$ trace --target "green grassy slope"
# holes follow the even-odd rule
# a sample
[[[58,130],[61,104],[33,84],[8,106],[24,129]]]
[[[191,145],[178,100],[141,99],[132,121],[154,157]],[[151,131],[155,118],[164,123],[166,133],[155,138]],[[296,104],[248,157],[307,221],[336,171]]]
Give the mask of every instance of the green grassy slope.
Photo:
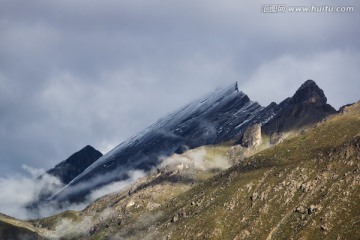
[[[128,239],[139,239],[148,237],[150,239],[295,239],[360,239],[360,104],[355,104],[347,109],[346,113],[336,115],[318,125],[313,129],[300,136],[290,139],[279,145],[261,152],[241,162],[241,163],[193,188],[151,213],[156,219],[144,221],[141,215],[137,218],[137,222],[144,222],[141,226],[133,224],[120,227],[116,236]]]
[[[46,239],[36,234],[38,233],[33,232],[26,228],[20,227],[10,224],[6,222],[0,221],[0,238],[1,240],[18,239],[35,240]]]
[[[38,234],[36,229],[30,224],[26,222],[14,219],[14,218],[1,214],[0,215],[0,240],[20,239],[35,240],[46,239]]]

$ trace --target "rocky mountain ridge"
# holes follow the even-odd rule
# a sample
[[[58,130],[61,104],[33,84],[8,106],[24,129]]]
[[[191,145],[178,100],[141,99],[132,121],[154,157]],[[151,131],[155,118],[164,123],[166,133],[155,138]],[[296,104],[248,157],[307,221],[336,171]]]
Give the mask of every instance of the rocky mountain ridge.
[[[315,125],[308,126],[305,131],[300,130],[289,138],[284,138],[283,142],[269,148],[269,136],[262,134],[260,147],[244,147],[227,143],[201,147],[187,151],[182,154],[175,154],[166,159],[148,175],[122,191],[100,198],[81,212],[67,211],[51,217],[28,222],[16,221],[0,214],[0,220],[11,224],[11,230],[14,234],[26,227],[38,239],[209,239],[352,239],[359,234],[358,225],[360,213],[358,208],[360,183],[359,172],[360,103],[344,107],[341,113],[330,116]],[[249,125],[246,129],[251,129],[253,125]]]
[[[278,104],[273,103],[266,107],[262,107],[256,102],[251,101],[246,94],[240,91],[236,83],[226,88],[217,90],[204,98],[194,102],[158,121],[139,134],[127,140],[103,156],[72,181],[60,192],[50,200],[56,202],[68,201],[81,202],[88,193],[92,190],[110,183],[128,178],[128,171],[137,169],[148,171],[160,164],[162,158],[168,156],[201,146],[218,144],[230,141],[237,141],[243,134],[247,127],[257,124],[263,125],[262,129],[267,135],[300,128],[312,124],[336,112],[330,105],[326,104],[327,100],[322,90],[311,80],[307,80],[292,97]]]

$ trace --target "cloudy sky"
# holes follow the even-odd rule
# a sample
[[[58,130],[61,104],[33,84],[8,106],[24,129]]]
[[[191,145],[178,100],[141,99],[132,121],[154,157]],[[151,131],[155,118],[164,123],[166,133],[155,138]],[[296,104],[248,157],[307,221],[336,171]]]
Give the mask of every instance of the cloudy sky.
[[[38,168],[49,168],[89,143],[104,153],[164,115],[217,88],[238,81],[240,89],[264,106],[273,101],[279,102],[294,92],[306,79],[314,79],[325,92],[330,103],[337,108],[341,105],[359,100],[360,77],[360,2],[356,0],[299,1],[295,0],[277,0],[275,4],[306,5],[354,6],[354,13],[265,13],[261,11],[263,4],[274,3],[267,0],[225,0],[221,1],[205,0],[182,1],[178,0],[31,0],[0,0],[0,177],[22,173],[22,164]]]

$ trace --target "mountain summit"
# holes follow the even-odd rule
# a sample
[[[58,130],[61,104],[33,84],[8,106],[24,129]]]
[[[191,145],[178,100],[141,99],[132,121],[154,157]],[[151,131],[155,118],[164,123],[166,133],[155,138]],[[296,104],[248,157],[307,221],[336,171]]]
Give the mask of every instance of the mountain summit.
[[[327,100],[323,90],[319,88],[317,84],[312,80],[307,80],[306,82],[301,85],[301,86],[296,92],[292,98],[293,103],[315,103],[319,105],[323,105],[326,104]]]
[[[45,173],[52,175],[58,178],[62,183],[66,184],[70,183],[73,179],[83,172],[86,168],[92,164],[103,155],[103,154],[91,146],[89,144],[77,152],[71,155],[70,157],[56,165],[54,168],[50,169]]]

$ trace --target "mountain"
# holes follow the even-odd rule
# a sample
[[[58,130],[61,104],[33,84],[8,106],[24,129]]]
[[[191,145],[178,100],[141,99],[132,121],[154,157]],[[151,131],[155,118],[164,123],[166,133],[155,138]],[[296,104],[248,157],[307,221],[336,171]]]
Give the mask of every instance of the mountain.
[[[89,166],[101,157],[102,157],[102,153],[95,149],[91,146],[88,145],[71,155],[70,157],[56,165],[55,167],[47,171],[46,174],[48,174],[57,177],[62,183],[67,184],[69,183],[80,174]],[[41,178],[42,176],[38,177]]]
[[[203,98],[192,103],[160,120],[143,131],[119,145],[90,166],[57,194],[51,198],[51,201],[60,202],[64,201],[81,202],[89,192],[104,185],[117,181],[127,179],[129,170],[138,169],[148,171],[161,163],[162,159],[175,153],[181,153],[187,150],[206,145],[212,145],[240,139],[246,129],[255,124],[261,124],[267,132],[279,132],[313,123],[335,112],[331,106],[326,104],[326,98],[322,90],[312,81],[308,79],[299,89],[292,98],[288,98],[279,104],[273,103],[264,108],[256,102],[251,101],[247,95],[240,91],[236,83],[226,88],[217,90]]]
[[[300,87],[303,97],[297,98],[298,93],[279,104],[272,103],[258,112],[270,112],[260,124],[256,120],[262,116],[253,117],[250,124],[230,140],[211,145],[201,146],[166,157],[144,177],[119,191],[99,198],[81,211],[67,211],[45,218],[26,221],[22,221],[0,214],[0,230],[15,240],[23,238],[19,233],[25,232],[35,239],[224,239],[356,239],[360,234],[358,224],[360,220],[360,128],[360,102],[342,107],[340,112],[325,117],[318,122],[302,127],[293,119],[291,133],[281,132],[281,128],[271,129],[270,134],[282,134],[287,136],[273,145],[269,136],[261,130],[267,125],[296,105],[306,105],[302,113],[310,109],[327,105],[325,100],[319,101],[320,91],[309,82]],[[309,115],[300,113],[301,118]]]
[[[306,132],[244,160],[241,163],[197,186],[149,214],[155,218],[141,225],[137,225],[130,221],[114,231],[119,239],[125,235],[127,239],[146,238],[159,239],[168,237],[170,239],[311,239],[358,239],[360,232],[359,224],[360,218],[360,103],[347,107],[345,114],[337,114]],[[136,215],[137,210],[135,208],[131,214]],[[134,222],[140,222],[141,218],[137,218]]]
[[[205,146],[190,150],[182,154],[175,154],[165,160],[157,169],[124,190],[100,198],[80,212],[68,211],[46,218],[25,222],[7,218],[3,220],[17,227],[26,227],[44,238],[55,239],[232,239],[357,239],[360,234],[359,222],[360,218],[360,102],[344,108],[342,112],[331,116],[302,132],[270,148],[258,152],[250,157],[244,158],[237,153],[231,154],[236,146],[227,145]],[[231,167],[218,164],[226,162],[226,158],[238,163]]]

